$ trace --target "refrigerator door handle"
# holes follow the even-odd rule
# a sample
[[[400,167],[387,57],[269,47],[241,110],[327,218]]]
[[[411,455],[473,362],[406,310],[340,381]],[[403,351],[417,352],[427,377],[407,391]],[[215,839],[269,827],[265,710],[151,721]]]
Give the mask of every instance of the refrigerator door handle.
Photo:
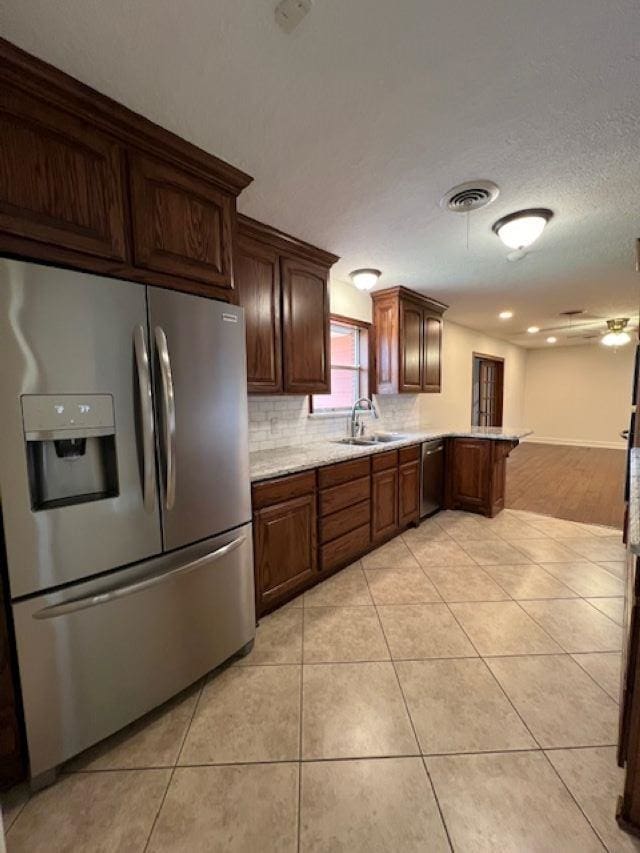
[[[221,547],[210,553],[158,575],[101,593],[67,601],[46,607],[33,614],[32,618],[40,620],[53,618],[83,610],[134,594],[195,570],[212,561],[220,559],[241,546],[246,540],[246,536],[242,535]]]
[[[149,360],[144,327],[140,324],[134,330],[134,346],[139,392],[141,414],[143,457],[143,496],[145,511],[153,512],[155,497],[155,463],[154,456],[155,434]]]
[[[159,361],[162,385],[163,413],[164,425],[166,478],[165,483],[165,505],[167,510],[171,510],[175,502],[176,472],[175,445],[175,431],[176,427],[174,391],[171,364],[166,335],[161,326],[155,326],[155,338]]]

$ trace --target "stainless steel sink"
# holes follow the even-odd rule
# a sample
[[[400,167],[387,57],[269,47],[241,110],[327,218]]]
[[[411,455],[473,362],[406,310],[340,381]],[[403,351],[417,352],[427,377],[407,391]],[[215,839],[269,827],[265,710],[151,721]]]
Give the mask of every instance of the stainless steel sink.
[[[403,435],[397,435],[393,436],[373,436],[347,437],[337,440],[333,443],[351,445],[370,446],[378,444],[385,444],[403,440],[407,437]]]

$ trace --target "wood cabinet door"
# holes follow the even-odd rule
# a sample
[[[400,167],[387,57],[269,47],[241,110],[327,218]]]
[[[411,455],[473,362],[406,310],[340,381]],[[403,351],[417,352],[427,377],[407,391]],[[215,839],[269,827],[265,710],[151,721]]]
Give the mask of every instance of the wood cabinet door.
[[[280,309],[281,299],[279,260],[277,252],[262,244],[245,237],[238,237],[234,257],[234,284],[239,305],[244,308],[246,336],[248,391],[256,393],[282,393],[281,313]]]
[[[390,537],[398,529],[398,467],[373,473],[371,480],[372,485],[371,498],[372,503],[371,516],[371,538],[373,542],[379,541]]]
[[[399,336],[400,360],[399,392],[420,393],[423,389],[423,374],[422,370],[423,356],[423,311],[422,307],[408,300],[402,299],[400,306],[400,332]]]
[[[122,153],[118,144],[86,123],[76,119],[70,114],[4,85],[0,90],[0,230],[9,235],[109,259],[124,260],[126,255],[125,214],[122,186]]]
[[[431,316],[425,312],[423,330],[423,380],[422,391],[429,393],[439,393],[441,389],[442,330],[443,322],[441,318]]]
[[[287,258],[281,258],[283,320],[284,391],[297,394],[316,393],[328,393],[330,389],[329,318],[328,270],[308,262]]]
[[[490,502],[491,469],[491,441],[480,439],[466,439],[458,438],[453,440],[452,464],[450,474],[452,478],[451,491],[455,507],[486,510]]]
[[[136,265],[153,271],[228,289],[232,289],[232,198],[208,182],[169,164],[140,154],[132,154],[129,159],[133,222],[133,252]]]
[[[374,336],[375,357],[374,372],[374,386],[376,393],[381,394],[397,393],[398,387],[398,345],[399,339],[398,320],[398,305],[396,299],[387,299],[383,300],[375,300],[373,305],[374,321],[372,332]]]
[[[400,465],[398,469],[399,480],[398,485],[398,516],[399,526],[403,527],[419,518],[420,510],[420,462],[412,461]]]
[[[267,507],[254,513],[255,561],[256,594],[259,613],[263,612],[296,589],[305,585],[316,571],[317,562],[316,541],[316,498],[314,494],[310,494]]]

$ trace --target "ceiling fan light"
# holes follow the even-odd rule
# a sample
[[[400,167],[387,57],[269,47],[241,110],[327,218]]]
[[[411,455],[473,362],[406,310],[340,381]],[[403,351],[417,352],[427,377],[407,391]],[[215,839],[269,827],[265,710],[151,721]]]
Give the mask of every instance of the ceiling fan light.
[[[631,340],[631,336],[625,331],[621,331],[617,332],[608,332],[602,339],[602,344],[611,347],[616,347],[628,344]]]
[[[631,337],[625,329],[629,321],[629,318],[620,318],[618,319],[607,320],[607,326],[609,330],[604,336],[601,341],[603,345],[611,347],[617,347],[625,345],[631,341]]]
[[[493,225],[492,229],[506,246],[514,250],[521,250],[529,246],[539,238],[553,214],[551,210],[543,208],[536,208],[512,213],[500,219]]]
[[[381,271],[376,269],[367,268],[352,271],[349,275],[355,287],[361,290],[366,291],[371,290],[377,283],[381,275]]]

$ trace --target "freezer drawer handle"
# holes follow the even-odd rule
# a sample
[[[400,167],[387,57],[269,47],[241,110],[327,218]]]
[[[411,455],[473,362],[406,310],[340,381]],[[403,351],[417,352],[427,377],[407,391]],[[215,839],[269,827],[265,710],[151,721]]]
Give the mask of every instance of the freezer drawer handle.
[[[159,359],[163,393],[163,407],[166,471],[165,494],[165,505],[167,510],[171,510],[175,502],[176,474],[175,443],[175,433],[176,427],[174,391],[171,365],[166,335],[161,327],[157,326],[155,330],[155,336]]]
[[[143,461],[143,492],[144,506],[147,512],[153,511],[155,498],[155,477],[154,446],[155,442],[153,409],[149,362],[145,331],[143,325],[138,325],[134,332],[134,347],[138,380],[142,427]]]
[[[231,542],[204,556],[168,571],[150,578],[99,594],[71,600],[46,607],[32,615],[34,619],[48,619],[82,610],[131,595],[193,571],[214,560],[218,560],[240,547],[246,540],[246,536],[240,536]]]

